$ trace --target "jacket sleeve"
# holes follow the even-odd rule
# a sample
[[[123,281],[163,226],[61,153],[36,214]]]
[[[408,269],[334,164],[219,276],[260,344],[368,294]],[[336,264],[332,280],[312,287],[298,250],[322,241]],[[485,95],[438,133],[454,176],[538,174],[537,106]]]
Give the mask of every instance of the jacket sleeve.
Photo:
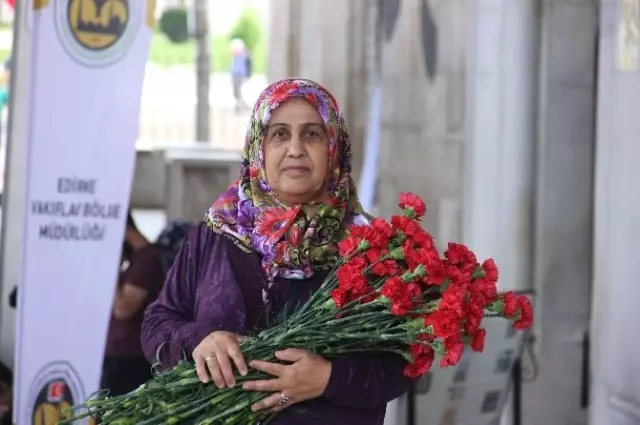
[[[414,380],[403,376],[403,370],[406,362],[400,355],[384,353],[376,355],[355,355],[333,359],[331,376],[323,396],[334,404],[349,407],[372,407],[384,405],[407,392]]]
[[[185,242],[168,274],[163,288],[157,300],[146,309],[142,326],[141,341],[144,355],[152,364],[159,362],[165,367],[173,366],[184,358],[188,359],[195,348],[208,334],[216,330],[236,331],[227,324],[196,320],[196,296],[201,278],[206,273],[201,269],[216,268],[215,285],[233,285],[235,281],[228,266],[228,262],[220,237],[202,224],[198,228],[194,229]],[[228,291],[220,291],[216,294],[223,298]],[[224,303],[226,301],[218,298],[218,302]]]

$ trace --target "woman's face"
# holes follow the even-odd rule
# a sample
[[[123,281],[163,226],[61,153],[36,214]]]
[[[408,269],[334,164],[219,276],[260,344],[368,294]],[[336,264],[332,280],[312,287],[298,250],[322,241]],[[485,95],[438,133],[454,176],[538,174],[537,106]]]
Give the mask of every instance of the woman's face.
[[[320,199],[323,194],[329,158],[329,144],[326,130],[323,120],[311,104],[300,98],[293,98],[280,105],[272,114],[263,145],[267,180],[272,190],[276,192],[283,201],[292,204],[300,204]]]

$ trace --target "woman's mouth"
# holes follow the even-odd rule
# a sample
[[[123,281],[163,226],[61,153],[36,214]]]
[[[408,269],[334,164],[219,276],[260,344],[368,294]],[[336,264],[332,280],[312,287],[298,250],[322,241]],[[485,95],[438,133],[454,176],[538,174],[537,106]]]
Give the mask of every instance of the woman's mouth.
[[[309,168],[304,166],[290,166],[284,168],[283,171],[296,172],[305,172],[309,171]]]

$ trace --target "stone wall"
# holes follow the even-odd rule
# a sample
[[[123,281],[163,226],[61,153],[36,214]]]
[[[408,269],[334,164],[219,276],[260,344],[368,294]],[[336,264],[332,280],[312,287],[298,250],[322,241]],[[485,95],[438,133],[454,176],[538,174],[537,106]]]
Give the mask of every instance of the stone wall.
[[[347,121],[354,151],[354,176],[359,176],[362,162],[366,104],[364,62],[364,10],[365,0],[331,0],[317,1],[283,0],[271,0],[270,7],[271,22],[269,38],[270,48],[268,70],[268,77],[271,82],[281,78],[298,76],[314,80],[326,86],[335,96]]]
[[[593,191],[595,148],[596,73],[598,24],[598,6],[596,0],[554,0],[545,2],[541,10],[542,28],[539,124],[536,178],[537,187],[535,216],[534,285],[539,294],[537,328],[540,370],[536,381],[525,386],[525,416],[532,423],[552,423],[560,425],[583,424],[587,422],[587,409],[582,396],[588,392],[588,378],[583,372],[589,353],[585,349],[584,340],[589,331],[591,307],[591,276],[593,224]]]
[[[384,216],[395,208],[397,194],[402,190],[410,190],[424,196],[431,210],[426,225],[453,240],[461,236],[462,158],[465,116],[465,71],[469,2],[465,0],[405,0],[394,5],[399,9],[392,31],[388,30],[383,53],[383,109],[378,200],[379,210]],[[348,123],[354,150],[354,175],[360,175],[367,104],[365,80],[365,46],[366,0],[341,1],[337,0],[296,2],[296,0],[271,0],[271,7],[269,80],[273,80],[287,76],[297,75],[313,79],[327,86],[334,94],[341,105]],[[393,1],[386,1],[384,7],[394,8]],[[427,54],[423,47],[422,38],[427,40]],[[427,65],[425,55],[431,57]]]
[[[383,54],[383,108],[381,149],[379,164],[379,190],[378,195],[379,213],[388,215],[396,210],[397,196],[400,191],[412,191],[425,198],[429,210],[425,225],[441,240],[461,240],[461,206],[463,191],[463,153],[465,128],[466,68],[469,2],[465,0],[440,0],[434,1],[406,0],[401,3],[394,34],[385,44]]]
[[[640,5],[638,1],[601,0],[600,56],[598,86],[598,109],[594,244],[593,267],[594,302],[591,321],[592,337],[592,382],[590,423],[596,425],[632,425],[640,423],[640,368],[637,318],[640,295],[640,251],[637,246],[640,235],[640,169],[636,163],[640,154],[638,109],[640,105],[640,63],[639,59],[640,45],[636,29],[640,23]]]
[[[396,25],[387,25],[382,64],[384,106],[377,201],[379,214],[386,216],[396,210],[398,191],[412,191],[425,198],[429,210],[425,223],[441,245],[450,240],[467,242],[481,257],[493,256],[501,267],[501,289],[534,289],[538,292],[536,336],[540,368],[536,382],[525,384],[524,422],[535,424],[574,425],[585,422],[585,409],[581,406],[583,339],[589,323],[590,274],[594,145],[595,76],[597,13],[596,0],[385,0],[386,14]],[[366,107],[363,85],[355,81],[364,69],[355,63],[343,69],[342,62],[327,69],[325,61],[343,57],[349,46],[363,46],[364,11],[355,6],[328,6],[319,15],[317,1],[306,0],[298,22],[313,30],[297,39],[297,72],[326,83],[348,107],[349,125],[359,127]],[[347,33],[344,22],[356,25]],[[317,18],[312,25],[304,16]],[[331,41],[317,41],[321,34]]]

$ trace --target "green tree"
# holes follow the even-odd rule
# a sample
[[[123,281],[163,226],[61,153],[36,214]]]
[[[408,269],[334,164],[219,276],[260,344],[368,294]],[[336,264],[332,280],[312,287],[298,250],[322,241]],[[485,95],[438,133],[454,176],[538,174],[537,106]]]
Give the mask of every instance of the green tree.
[[[263,35],[262,25],[259,13],[253,8],[249,7],[245,7],[241,13],[234,27],[229,34],[230,39],[241,39],[245,44],[249,51],[253,52],[262,39]]]
[[[166,9],[162,14],[160,20],[160,31],[166,35],[173,43],[184,43],[189,40],[188,25],[188,14],[186,8],[177,7]]]

